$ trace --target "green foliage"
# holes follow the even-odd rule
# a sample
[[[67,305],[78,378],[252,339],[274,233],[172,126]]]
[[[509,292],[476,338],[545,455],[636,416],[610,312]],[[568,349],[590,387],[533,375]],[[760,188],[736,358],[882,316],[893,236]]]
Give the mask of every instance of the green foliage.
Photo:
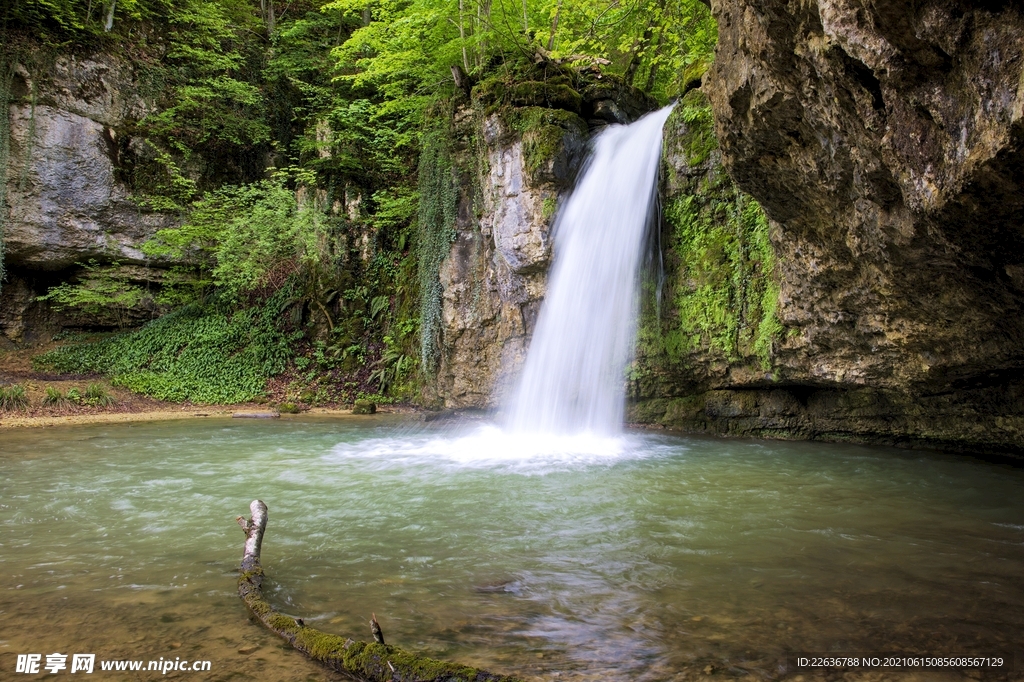
[[[174,148],[185,155],[212,142],[244,148],[269,141],[270,129],[262,119],[263,96],[254,85],[221,74],[203,79],[197,84],[183,85],[176,90],[176,99],[171,106],[145,119],[142,124],[148,133],[168,139]]]
[[[578,116],[567,110],[553,109],[537,106],[510,109],[504,112],[509,128],[521,134],[523,143],[523,152],[526,168],[531,174],[535,173],[551,161],[560,148],[564,137],[568,131],[580,125]]]
[[[14,384],[9,386],[0,386],[0,410],[13,410],[26,409],[29,405],[29,400],[23,386],[19,384]]]
[[[549,219],[554,216],[557,211],[557,199],[554,197],[546,197],[542,203],[542,214],[545,219]]]
[[[424,136],[423,151],[420,158],[419,179],[420,206],[418,219],[419,233],[419,278],[421,301],[421,366],[424,372],[431,373],[436,370],[441,344],[442,289],[439,278],[439,270],[456,235],[458,191],[451,149],[451,135],[448,116],[437,116],[432,128]]]
[[[401,385],[413,368],[414,361],[406,354],[401,346],[397,344],[395,339],[390,335],[384,337],[385,348],[370,377],[370,381],[377,384],[382,395],[386,395],[395,388]]]
[[[683,142],[687,163],[691,166],[697,166],[706,162],[712,151],[716,150],[718,146],[714,130],[714,121],[710,104],[704,94],[698,91],[694,91],[680,102],[680,115],[686,126],[683,136]]]
[[[187,289],[198,297],[206,293],[206,285],[212,285],[233,301],[259,289],[271,293],[281,287],[290,276],[299,271],[315,275],[330,257],[326,252],[328,238],[324,216],[311,205],[299,205],[294,191],[287,189],[278,178],[241,186],[225,187],[209,194],[194,204],[182,226],[158,231],[155,238],[143,245],[143,251],[150,256],[194,261],[200,268],[195,277],[183,278],[178,292],[182,300],[188,300]]]
[[[549,106],[579,107],[580,93],[567,65],[597,65],[668,102],[708,66],[716,28],[701,0],[300,0],[260,4],[247,0],[117,0],[15,0],[0,9],[0,42],[17,32],[54,54],[68,50],[114,52],[129,61],[152,113],[117,130],[118,173],[144,210],[172,212],[183,218],[182,227],[161,231],[144,249],[151,257],[179,262],[154,298],[162,306],[185,306],[161,324],[67,353],[68,364],[97,364],[123,384],[156,395],[208,402],[256,392],[256,376],[269,376],[261,359],[272,335],[268,330],[247,351],[234,324],[288,286],[287,324],[304,332],[307,366],[295,368],[316,392],[341,375],[358,389],[406,396],[422,375],[436,370],[441,344],[441,291],[438,273],[454,237],[460,178],[454,162],[452,112],[467,96],[454,85],[451,66],[461,66],[478,93],[496,106],[515,102],[528,170],[541,171],[567,131],[569,113]],[[81,282],[57,286],[46,295],[52,303],[92,313],[121,309],[121,327],[139,289],[109,268],[88,270]],[[251,363],[215,393],[211,377],[189,385],[183,367],[212,372],[212,360],[189,359],[203,344],[183,344],[183,336],[190,328],[200,339],[224,334],[229,350],[204,350],[226,362]],[[553,73],[520,78],[539,52]],[[0,105],[11,87],[8,69],[0,77]],[[693,160],[710,149],[704,140],[694,142]],[[544,202],[545,216],[555,211],[554,199]],[[199,304],[212,298],[222,303],[216,308]],[[146,347],[151,359],[132,353]]]
[[[79,283],[64,282],[49,289],[46,295],[39,297],[40,301],[48,301],[59,310],[76,309],[95,319],[102,319],[108,315],[112,316],[119,328],[124,329],[130,320],[129,313],[151,298],[147,290],[131,282],[130,278],[117,262],[107,265],[101,265],[93,258],[88,264],[77,264],[85,269]]]
[[[732,197],[683,196],[666,208],[666,217],[674,227],[677,251],[688,284],[677,292],[675,303],[678,309],[680,327],[668,344],[678,344],[678,351],[691,350],[705,343],[735,359],[743,348],[753,348],[764,364],[769,364],[772,340],[780,328],[775,316],[775,305],[778,289],[773,280],[774,254],[768,240],[768,221],[758,203],[734,189]]]
[[[94,383],[88,385],[84,392],[77,387],[70,387],[65,394],[57,388],[52,386],[45,387],[45,395],[43,399],[43,404],[50,407],[64,408],[76,405],[98,407],[107,407],[115,404],[115,400],[101,385]]]
[[[397,107],[443,86],[450,93],[449,66],[457,64],[468,74],[479,74],[491,69],[495,55],[503,62],[510,56],[532,58],[536,51],[545,50],[554,58],[569,62],[592,63],[599,59],[609,60],[608,69],[666,101],[681,94],[684,84],[703,73],[712,58],[718,31],[707,6],[699,0],[640,0],[631,4],[608,0],[386,0],[370,3],[360,0],[336,0],[327,6],[355,20],[369,19],[335,52],[356,87],[373,87]]]
[[[94,372],[109,375],[115,384],[164,400],[204,403],[230,403],[250,401],[264,395],[266,379],[281,372],[290,356],[289,337],[276,326],[283,303],[287,302],[288,289],[284,289],[262,305],[233,312],[194,304],[164,316],[135,331],[94,342],[64,346],[37,358],[35,362],[39,366],[63,372]]]

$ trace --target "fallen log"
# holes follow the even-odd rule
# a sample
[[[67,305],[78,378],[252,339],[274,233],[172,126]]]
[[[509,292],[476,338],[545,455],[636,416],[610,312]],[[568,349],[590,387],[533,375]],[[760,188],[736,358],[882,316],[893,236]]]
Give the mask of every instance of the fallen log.
[[[262,542],[269,512],[261,500],[254,500],[250,505],[251,517],[247,520],[240,516],[236,519],[246,536],[238,586],[239,595],[254,617],[272,632],[281,637],[301,653],[333,670],[367,682],[522,682],[519,678],[495,674],[458,664],[423,657],[383,643],[357,641],[323,632],[305,625],[303,620],[290,617],[274,610],[262,593],[263,571],[260,560]],[[374,633],[375,639],[379,632],[379,627]]]

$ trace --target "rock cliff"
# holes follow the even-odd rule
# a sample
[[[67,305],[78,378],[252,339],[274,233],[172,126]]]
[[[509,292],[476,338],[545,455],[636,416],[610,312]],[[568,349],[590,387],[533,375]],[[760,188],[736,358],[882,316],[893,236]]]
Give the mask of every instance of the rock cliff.
[[[591,129],[614,122],[629,122],[657,105],[642,94],[596,72],[574,73],[552,66],[508,84],[498,77],[475,85],[471,98],[456,111],[454,129],[456,171],[461,185],[454,237],[439,272],[442,295],[442,328],[438,371],[424,392],[428,404],[448,408],[497,406],[523,361],[544,292],[551,255],[550,231],[561,195],[571,189],[579,164],[583,161]]]
[[[741,434],[873,441],[1020,454],[1024,451],[1024,194],[1024,123],[1024,14],[1016,3],[923,2],[828,0],[796,3],[773,0],[724,0],[713,4],[720,34],[715,63],[704,85],[714,110],[722,163],[739,187],[759,201],[770,220],[778,293],[776,317],[784,330],[773,343],[763,372],[744,370],[750,363],[725,361],[717,373],[695,371],[693,362],[675,376],[675,386],[646,390],[647,395],[673,396],[666,402],[640,401],[635,417],[695,429]]]
[[[630,383],[632,420],[709,433],[784,438],[841,440],[1024,455],[1024,208],[1023,87],[1024,15],[1014,4],[921,3],[825,1],[794,4],[775,0],[723,0],[713,6],[721,30],[716,60],[700,94],[690,96],[666,125],[662,242],[665,248],[664,296],[659,307],[649,295]],[[568,186],[563,179],[530,177],[521,140],[493,119],[483,125],[487,162],[483,204],[463,201],[457,238],[443,270],[447,356],[438,380],[438,400],[451,407],[492,404],[502,385],[500,377],[518,368],[543,290],[548,223],[544,204]]]
[[[8,281],[4,283],[0,305],[0,325],[7,340],[21,340],[24,334],[61,327],[61,318],[36,298],[53,284],[75,278],[77,264],[89,262],[150,265],[138,247],[157,230],[173,223],[172,216],[141,211],[119,176],[119,155],[133,144],[141,144],[127,137],[132,125],[150,111],[130,66],[120,59],[103,54],[87,57],[59,56],[47,67],[30,70],[21,64],[14,64],[9,100],[9,155],[5,175],[7,212],[1,217]]]

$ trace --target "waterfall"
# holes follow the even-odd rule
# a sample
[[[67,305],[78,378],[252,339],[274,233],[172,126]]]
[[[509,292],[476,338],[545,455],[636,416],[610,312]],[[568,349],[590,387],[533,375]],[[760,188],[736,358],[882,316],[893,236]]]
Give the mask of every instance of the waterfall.
[[[592,153],[576,187],[558,215],[553,231],[554,258],[547,290],[527,357],[506,418],[510,431],[558,434],[588,432],[604,434],[619,432],[623,418],[625,391],[624,371],[633,353],[639,292],[640,269],[645,253],[646,231],[656,195],[663,126],[671,110],[671,106],[645,116],[633,124],[609,126],[595,138]]]

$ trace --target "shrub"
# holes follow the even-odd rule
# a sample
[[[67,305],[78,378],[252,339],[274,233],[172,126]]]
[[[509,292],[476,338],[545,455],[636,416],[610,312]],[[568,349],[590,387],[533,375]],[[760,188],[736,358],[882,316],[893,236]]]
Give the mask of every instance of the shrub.
[[[65,282],[50,288],[47,294],[37,299],[41,301],[48,301],[58,310],[77,309],[91,318],[112,317],[118,328],[123,329],[129,324],[132,310],[137,308],[150,298],[145,289],[131,282],[127,273],[121,269],[119,263],[115,262],[108,266],[99,265],[94,259],[87,264],[78,263],[84,270],[79,284]]]

